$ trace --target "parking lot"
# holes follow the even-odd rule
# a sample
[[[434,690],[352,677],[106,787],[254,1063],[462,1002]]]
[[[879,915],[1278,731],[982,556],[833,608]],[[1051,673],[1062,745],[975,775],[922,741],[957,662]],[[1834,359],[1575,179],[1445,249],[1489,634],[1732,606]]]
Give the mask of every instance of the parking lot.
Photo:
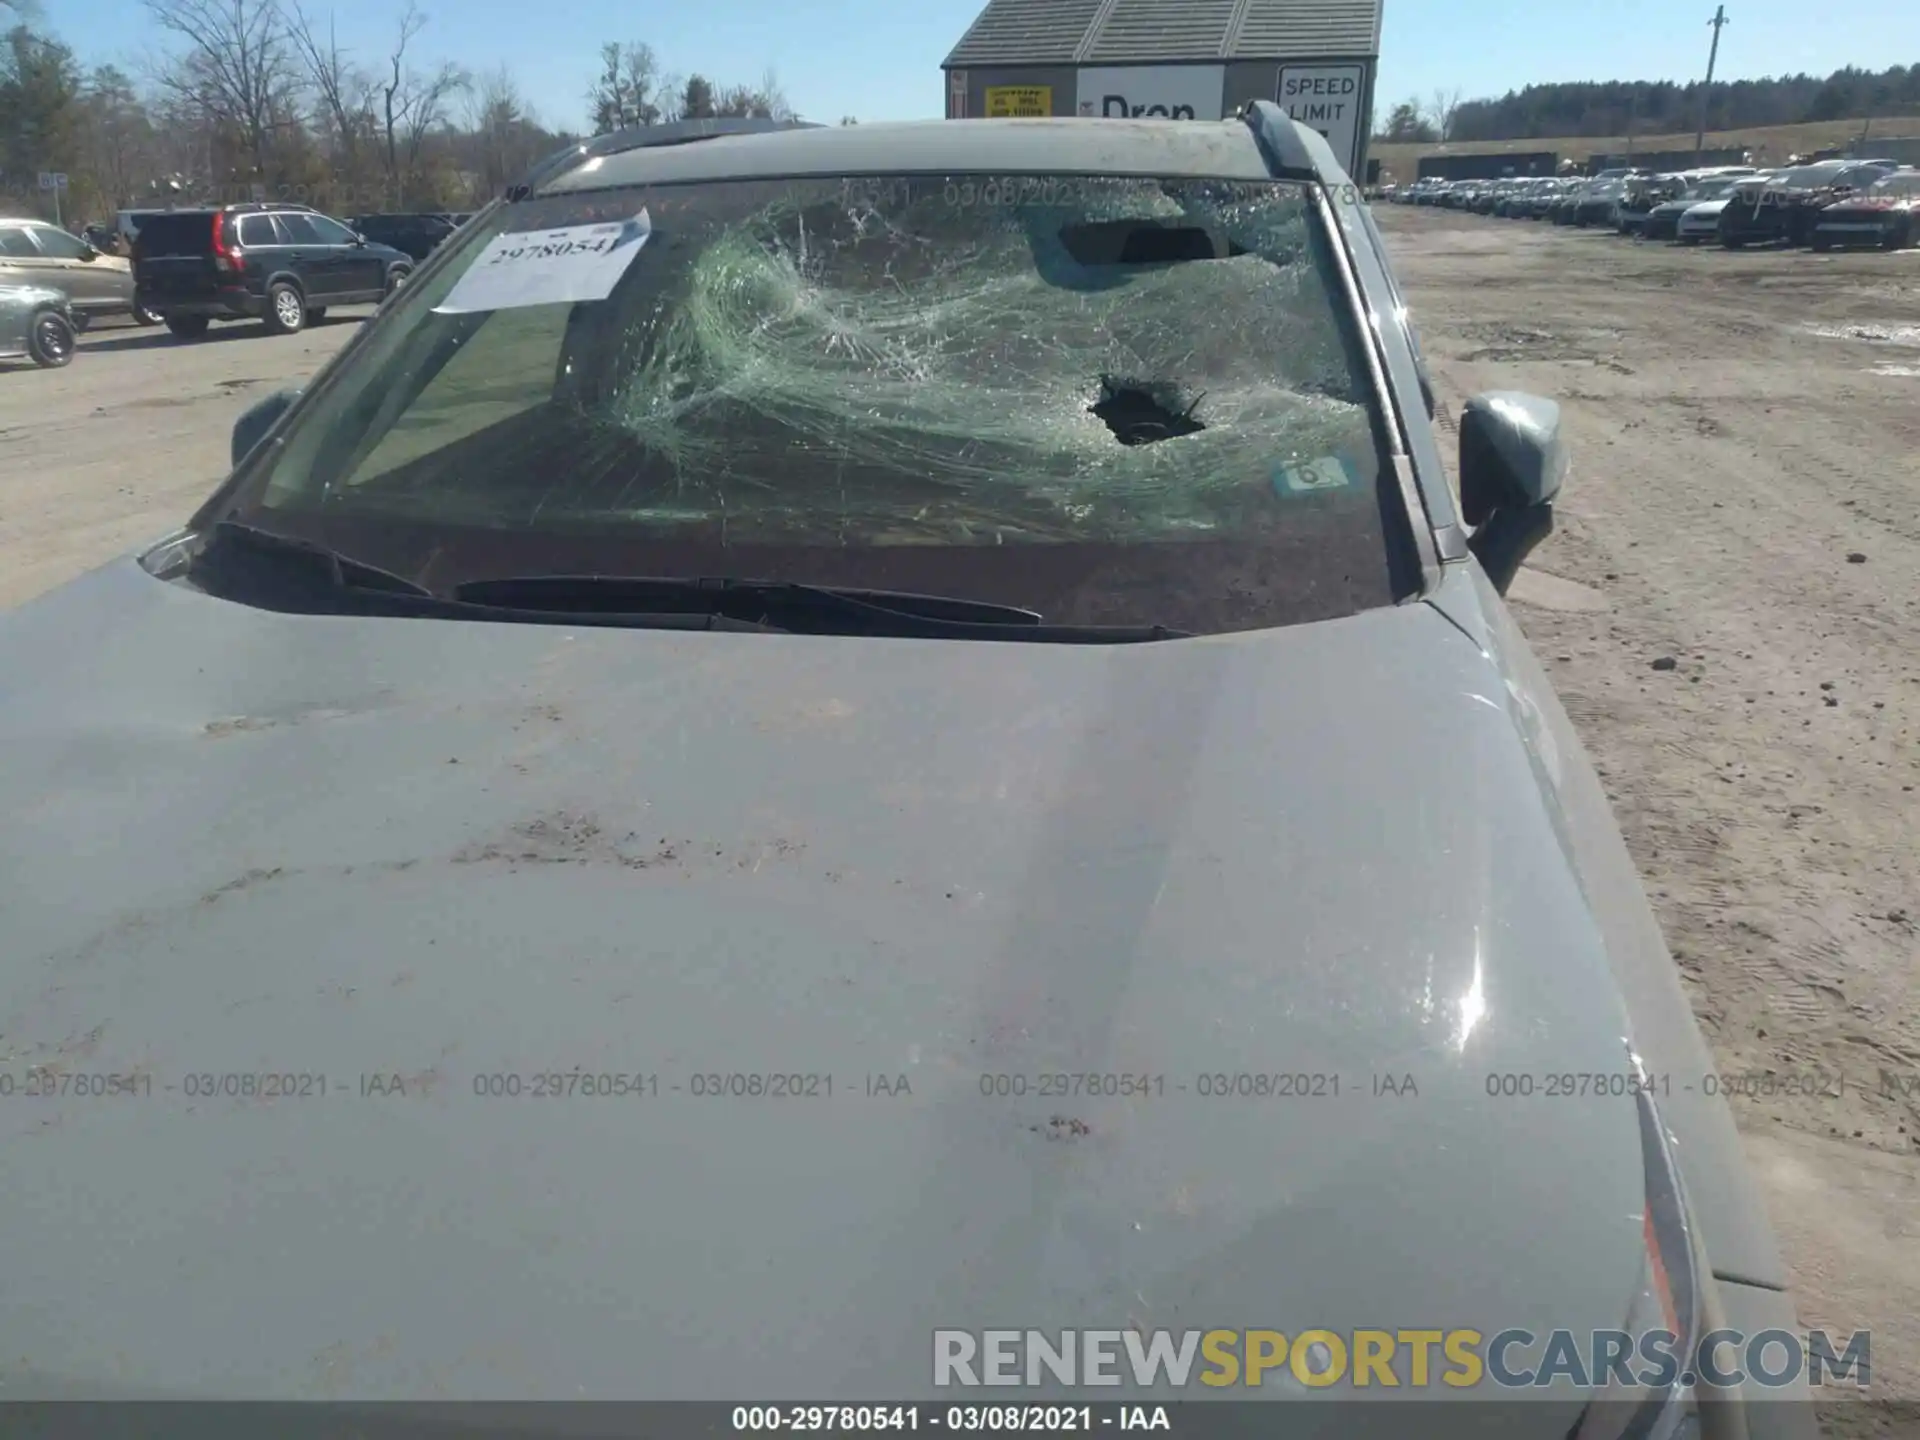
[[[19,603],[178,525],[225,474],[231,423],[252,401],[282,386],[303,384],[355,332],[372,307],[342,309],[296,335],[272,338],[254,324],[215,326],[203,341],[182,344],[160,328],[137,328],[118,320],[102,320],[80,338],[76,355],[65,369],[41,371],[26,362],[0,365],[0,580],[0,608]]]
[[[1920,1381],[1920,1005],[1920,441],[1920,253],[1697,250],[1433,209],[1385,205],[1376,211],[1400,267],[1444,407],[1489,387],[1531,390],[1563,401],[1574,465],[1555,534],[1515,584],[1516,610],[1601,771],[1723,1072],[1776,1072],[1782,1083],[1844,1075],[1818,1095],[1767,1094],[1734,1102],[1811,1326],[1872,1327],[1877,1390],[1912,1396]]]
[[[1876,1389],[1915,1395],[1920,1387],[1920,1013],[1920,747],[1920,250],[1834,255],[1682,248],[1431,209],[1380,207],[1445,408],[1484,388],[1528,389],[1562,400],[1575,466],[1555,534],[1514,588],[1519,616],[1599,764],[1724,1073],[1845,1077],[1817,1094],[1766,1094],[1734,1102],[1812,1326],[1873,1328]],[[178,524],[224,472],[230,422],[258,396],[309,377],[369,313],[348,310],[290,338],[233,325],[186,345],[159,331],[97,325],[68,369],[0,373],[0,606],[21,602]]]

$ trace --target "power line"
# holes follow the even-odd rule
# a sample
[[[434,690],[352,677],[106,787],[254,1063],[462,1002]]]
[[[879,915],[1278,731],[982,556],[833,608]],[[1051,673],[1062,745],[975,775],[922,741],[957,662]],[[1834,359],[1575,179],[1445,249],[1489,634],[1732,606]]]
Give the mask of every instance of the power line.
[[[1716,14],[1709,23],[1713,31],[1708,67],[1700,98],[1699,120],[1696,138],[1696,162],[1704,151],[1704,138],[1706,130],[1710,95],[1717,58],[1717,52],[1722,28],[1729,22],[1725,14],[1724,4],[1719,4],[1716,10]]]

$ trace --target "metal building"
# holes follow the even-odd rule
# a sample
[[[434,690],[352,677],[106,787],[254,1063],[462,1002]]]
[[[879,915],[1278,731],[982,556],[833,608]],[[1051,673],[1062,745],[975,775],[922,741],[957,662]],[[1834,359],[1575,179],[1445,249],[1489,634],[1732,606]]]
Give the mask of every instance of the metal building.
[[[1417,160],[1417,178],[1450,180],[1493,179],[1512,177],[1546,177],[1555,175],[1559,161],[1558,152],[1517,152],[1513,153],[1479,153],[1426,155]]]
[[[991,0],[945,61],[948,117],[1049,116],[1224,118],[1254,99],[1276,100],[1296,118],[1321,131],[1352,176],[1364,174],[1380,36],[1382,0]]]
[[[1692,169],[1749,164],[1746,150],[1735,147],[1696,151],[1692,149],[1595,154],[1586,162],[1589,173],[1597,173],[1606,169],[1630,167],[1653,173],[1674,173]]]

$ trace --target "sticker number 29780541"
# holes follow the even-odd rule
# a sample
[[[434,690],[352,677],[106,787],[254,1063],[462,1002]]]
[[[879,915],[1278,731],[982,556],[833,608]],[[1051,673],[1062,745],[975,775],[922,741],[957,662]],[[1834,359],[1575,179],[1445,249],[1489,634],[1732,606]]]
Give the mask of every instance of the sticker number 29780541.
[[[483,248],[435,311],[448,315],[561,303],[604,300],[653,234],[649,217],[644,209],[631,220],[497,235]]]

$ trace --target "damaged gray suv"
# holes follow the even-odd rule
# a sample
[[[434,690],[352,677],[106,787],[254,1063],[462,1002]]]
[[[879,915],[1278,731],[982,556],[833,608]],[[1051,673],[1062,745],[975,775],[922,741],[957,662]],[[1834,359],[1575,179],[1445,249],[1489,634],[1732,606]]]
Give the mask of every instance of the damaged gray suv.
[[[1466,405],[1450,482],[1415,336],[1372,219],[1322,138],[1264,102],[1220,123],[1044,118],[826,127],[707,123],[615,135],[560,155],[439,247],[303,393],[262,402],[235,431],[233,473],[176,534],[3,617],[7,1045],[20,1060],[113,1076],[113,1099],[67,1092],[8,1111],[8,1393],[812,1402],[1179,1398],[1181,1386],[936,1391],[936,1332],[1394,1327],[1533,1336],[1481,1384],[1399,1406],[1270,1371],[1246,1433],[1668,1440],[1802,1436],[1806,1392],[1693,1373],[1703,1336],[1795,1327],[1782,1268],[1685,996],[1594,772],[1501,596],[1550,521],[1568,467],[1553,403],[1502,391]],[[1664,1336],[1681,1364],[1549,1371],[1550,1337]]]

